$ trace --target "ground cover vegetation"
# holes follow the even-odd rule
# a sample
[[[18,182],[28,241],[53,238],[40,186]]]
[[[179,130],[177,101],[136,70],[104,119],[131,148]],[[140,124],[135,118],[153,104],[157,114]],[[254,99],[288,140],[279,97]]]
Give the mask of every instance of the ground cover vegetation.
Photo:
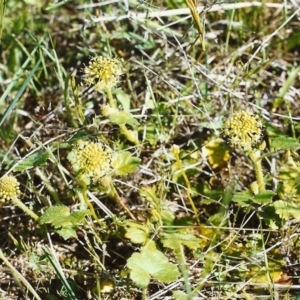
[[[300,8],[298,1],[197,1],[191,0],[129,1],[62,1],[0,0],[1,9],[0,30],[0,153],[1,161],[0,194],[1,202],[0,299],[299,299],[300,251],[299,231],[300,213],[300,174],[299,141],[300,81],[299,74]]]

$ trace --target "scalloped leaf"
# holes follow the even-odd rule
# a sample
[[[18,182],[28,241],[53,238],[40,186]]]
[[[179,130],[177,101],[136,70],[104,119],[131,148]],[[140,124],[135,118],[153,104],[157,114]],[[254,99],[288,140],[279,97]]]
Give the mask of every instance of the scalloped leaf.
[[[141,160],[138,158],[132,156],[130,152],[127,151],[126,151],[115,154],[112,164],[116,175],[123,176],[131,173],[137,171],[139,165]]]
[[[245,207],[252,203],[263,204],[271,203],[273,198],[276,194],[276,193],[270,190],[260,191],[257,195],[253,195],[253,194],[250,190],[248,190],[244,191],[235,193],[232,199],[232,201],[238,203],[241,207]]]
[[[162,242],[165,247],[170,248],[174,250],[179,249],[180,245],[184,245],[191,249],[196,249],[201,247],[201,240],[193,235],[192,234],[174,233],[176,232],[172,233],[165,233],[162,238]]]
[[[125,225],[129,226],[126,230],[126,232],[125,237],[131,240],[132,243],[141,244],[145,244],[148,239],[149,232],[149,228],[147,226],[143,225],[133,222],[130,221],[125,223],[127,224]]]
[[[253,202],[260,204],[264,204],[271,203],[273,198],[276,194],[276,193],[271,190],[265,190],[258,193],[258,194],[253,197]]]
[[[68,207],[63,205],[55,205],[57,206],[48,207],[40,218],[40,223],[43,224],[49,223],[53,225],[56,228],[61,227],[64,223],[66,226],[69,225],[71,224],[68,221],[66,224],[64,220],[70,216],[70,211]]]
[[[159,203],[159,201],[156,195],[156,187],[154,186],[145,186],[147,187],[142,187],[139,191],[140,195],[142,198],[143,199],[154,206],[156,208]]]
[[[40,224],[51,224],[55,228],[56,232],[66,239],[70,237],[76,237],[76,230],[78,225],[82,223],[86,215],[90,214],[89,210],[84,210],[75,212],[71,214],[69,208],[63,205],[58,205],[47,208],[43,215],[40,218]]]
[[[275,150],[283,150],[292,149],[296,149],[300,148],[300,144],[297,139],[289,137],[283,136],[281,136],[276,138],[271,141],[271,145],[274,151]]]
[[[167,209],[162,209],[161,212],[161,217],[165,225],[167,225],[171,226],[173,223],[175,219],[175,215],[174,214],[171,210]]]
[[[299,221],[300,221],[300,210],[297,204],[293,203],[290,203],[286,201],[280,200],[273,202],[273,205],[275,209],[276,214],[278,214],[282,219],[287,220],[292,216],[295,219]]]
[[[238,203],[241,207],[245,207],[249,205],[253,200],[253,195],[251,191],[249,190],[245,190],[247,191],[238,192],[233,195],[232,201]]]
[[[62,229],[58,229],[57,232],[58,234],[66,240],[69,238],[73,237],[77,238],[76,228],[72,227],[73,226],[69,226],[67,227],[63,227]]]
[[[143,247],[140,253],[134,253],[127,261],[127,266],[130,270],[130,278],[140,287],[147,287],[150,281],[151,276],[157,280],[164,283],[169,283],[176,280],[180,274],[176,265],[169,262],[167,258],[163,253],[156,249],[155,243],[152,240],[147,246]]]

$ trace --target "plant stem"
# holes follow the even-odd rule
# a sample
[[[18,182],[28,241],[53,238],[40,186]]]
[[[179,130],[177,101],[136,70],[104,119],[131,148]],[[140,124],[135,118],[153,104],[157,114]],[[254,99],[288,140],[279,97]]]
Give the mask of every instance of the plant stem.
[[[119,125],[119,126],[121,130],[122,134],[124,134],[128,140],[136,145],[139,145],[140,143],[138,139],[135,135],[134,132],[128,129],[127,129],[126,125]],[[112,93],[110,88],[106,88],[106,91],[108,98],[109,103],[112,108],[117,109],[117,107],[116,103],[113,98]]]
[[[12,200],[14,203],[15,204],[19,207],[31,217],[36,221],[39,219],[38,215],[37,215],[31,210],[22,202],[16,197],[13,197]]]
[[[181,172],[187,186],[187,197],[193,210],[197,223],[200,224],[200,221],[198,216],[198,212],[191,197],[191,186],[189,181],[183,168],[182,163],[179,157],[179,147],[174,145],[172,149],[176,159],[177,164]]]
[[[176,250],[175,248],[175,253],[177,260],[179,263],[179,267],[181,272],[183,276],[185,288],[188,300],[192,300],[192,294],[191,285],[189,281],[189,277],[187,269],[187,265],[182,245],[180,245]]]
[[[105,90],[107,94],[110,106],[115,109],[117,108],[116,102],[114,101],[111,90],[110,88],[106,88]]]
[[[104,225],[97,216],[94,210],[93,206],[89,200],[87,196],[87,187],[84,181],[78,178],[78,180],[81,186],[81,190],[77,190],[77,194],[79,198],[83,199],[84,202],[88,207],[94,220],[102,227]]]
[[[196,287],[192,293],[193,297],[197,295],[198,291],[202,290],[203,287],[209,277],[213,272],[214,268],[218,263],[219,260],[215,258],[217,257],[221,258],[223,254],[217,253],[215,249],[217,244],[220,243],[220,238],[224,230],[224,226],[228,226],[228,217],[226,217],[229,205],[233,197],[234,183],[230,183],[225,189],[223,193],[222,205],[219,210],[219,212],[215,215],[214,226],[214,231],[213,231],[209,247],[206,252],[203,266],[200,278]]]
[[[257,182],[259,189],[259,191],[261,191],[265,190],[265,185],[264,181],[262,168],[261,161],[260,151],[258,150],[256,151],[251,151],[250,150],[249,155],[253,163],[256,177]]]
[[[148,289],[144,288],[142,290],[142,300],[147,300],[147,290]]]
[[[124,204],[117,191],[113,184],[114,183],[111,183],[110,188],[109,196],[114,199],[117,203],[118,204],[122,207],[133,220],[137,220],[136,219],[134,216],[125,204]]]

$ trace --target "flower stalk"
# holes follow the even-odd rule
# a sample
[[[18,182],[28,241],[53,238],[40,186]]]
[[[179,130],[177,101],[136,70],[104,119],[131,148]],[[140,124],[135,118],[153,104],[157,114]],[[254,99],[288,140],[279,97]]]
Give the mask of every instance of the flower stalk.
[[[103,56],[99,56],[91,59],[89,66],[85,67],[85,76],[84,81],[89,85],[94,86],[95,90],[100,91],[105,91],[107,95],[108,101],[110,106],[113,110],[117,110],[117,104],[112,94],[112,89],[119,84],[120,77],[123,73],[122,65],[120,60],[116,59],[101,57]],[[126,136],[129,141],[139,146],[139,141],[136,135],[123,124],[119,125],[122,134]]]
[[[199,214],[197,208],[196,208],[191,196],[191,186],[188,178],[185,172],[181,161],[179,157],[179,153],[180,151],[179,146],[173,144],[172,151],[175,156],[176,162],[178,166],[185,181],[187,188],[187,197],[194,213],[197,222],[200,226],[200,222],[198,214]]]
[[[129,216],[134,220],[137,220],[128,208],[123,202],[118,193],[113,183],[114,182],[111,182],[110,187],[110,191],[108,195],[110,197],[116,201],[120,206],[120,207],[124,209]]]
[[[97,216],[93,207],[93,206],[89,200],[87,196],[87,187],[86,183],[82,180],[81,181],[79,176],[78,180],[80,184],[81,188],[82,189],[77,189],[76,191],[79,198],[79,199],[83,200],[83,201],[87,207],[88,207],[93,218],[100,226],[102,226],[104,225],[101,221]]]
[[[15,204],[20,208],[32,218],[36,221],[39,219],[38,215],[37,215],[31,210],[22,202],[16,197],[14,197],[10,199],[13,201],[14,205]]]
[[[262,142],[264,127],[263,122],[259,116],[250,112],[244,111],[234,113],[225,123],[223,127],[223,133],[226,138],[232,147],[240,149],[244,151],[246,155],[248,155],[252,161],[255,172],[256,179],[259,191],[265,190],[265,184],[264,180],[262,167],[261,162],[261,150],[263,150],[265,145],[263,141]]]
[[[250,151],[249,154],[249,156],[252,161],[255,173],[259,191],[261,191],[265,190],[265,184],[263,176],[263,172],[261,162],[261,158],[260,151]]]

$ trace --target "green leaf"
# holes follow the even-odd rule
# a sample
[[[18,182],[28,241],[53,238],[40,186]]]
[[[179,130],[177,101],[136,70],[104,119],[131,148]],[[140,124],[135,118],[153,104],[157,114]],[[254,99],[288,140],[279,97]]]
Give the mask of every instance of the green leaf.
[[[276,127],[268,123],[265,123],[266,130],[267,134],[268,137],[272,138],[276,138],[280,136],[285,137],[286,137],[285,133],[284,133],[277,128],[279,127]]]
[[[53,206],[46,209],[44,213],[40,218],[40,223],[43,224],[50,223],[55,227],[57,228],[61,226],[64,224],[64,220],[70,215],[70,211],[68,207],[63,205],[55,205],[57,206]]]
[[[287,220],[292,216],[295,219],[299,221],[300,221],[300,210],[298,206],[294,203],[289,203],[285,201],[281,200],[278,200],[273,203],[275,210],[275,211],[282,219]]]
[[[174,291],[172,295],[175,300],[189,300],[190,298],[187,294],[181,291]]]
[[[115,171],[115,174],[118,175],[123,176],[131,173],[136,171],[137,170],[140,163],[140,159],[132,156],[130,152],[126,151],[115,154],[113,160],[112,165]]]
[[[49,156],[49,153],[47,152],[36,152],[38,153],[34,153],[26,158],[17,163],[17,165],[14,169],[14,171],[24,172],[26,170],[30,169],[34,167],[40,166],[45,164]]]
[[[129,226],[126,230],[126,232],[125,237],[131,240],[132,243],[143,244],[145,244],[148,239],[149,232],[149,228],[146,226],[138,224],[134,222],[129,221],[125,223],[127,224],[125,225]]]
[[[68,161],[72,164],[76,162],[77,158],[76,151],[73,150],[69,152],[67,156]]]
[[[57,233],[66,240],[69,238],[73,237],[77,238],[77,236],[76,229],[74,227],[70,226],[66,227],[61,228],[63,229],[59,229],[58,228]]]
[[[277,214],[275,210],[274,203],[273,203],[264,207],[264,209],[258,213],[260,218],[263,219],[264,223],[270,228],[274,230],[276,230],[280,228],[282,223],[282,218]]]
[[[161,217],[164,223],[164,225],[168,225],[170,226],[172,225],[174,220],[175,220],[175,216],[173,212],[171,210],[167,209],[162,209],[161,212]]]
[[[271,145],[274,151],[275,150],[283,150],[292,149],[296,149],[300,148],[300,144],[296,139],[289,137],[281,136],[271,141]]]
[[[216,227],[222,227],[227,226],[228,219],[227,218],[225,211],[220,211],[216,213],[211,215],[208,219],[209,224],[211,224]],[[219,234],[220,233],[219,229],[215,234]]]
[[[124,111],[129,111],[130,109],[131,103],[131,99],[129,95],[125,93],[122,89],[116,89],[114,92],[115,95],[119,103],[121,103],[122,107]]]
[[[109,114],[109,119],[113,124],[122,125],[128,124],[134,127],[137,127],[139,124],[139,122],[135,119],[131,113],[123,111],[120,112]]]
[[[195,249],[200,248],[201,244],[201,240],[193,235],[192,234],[174,233],[176,232],[172,233],[165,233],[162,238],[162,242],[165,247],[175,250],[179,248],[181,244],[186,246],[191,249]]]
[[[270,203],[272,202],[272,198],[277,194],[270,190],[260,191],[257,195],[253,195],[253,193],[249,190],[246,191],[239,192],[233,195],[232,201],[233,201],[237,203],[242,207],[245,207],[252,203],[263,204]]]
[[[244,191],[236,193],[233,196],[232,201],[238,203],[241,207],[245,207],[249,205],[253,200],[253,195],[251,191],[247,190],[248,191]]]
[[[67,238],[77,236],[76,233],[77,226],[83,221],[85,216],[90,213],[88,210],[84,210],[76,212],[70,214],[70,211],[68,207],[63,205],[57,205],[47,208],[46,210],[40,219],[40,223],[43,224],[50,223],[56,230],[56,232],[66,239]]]
[[[147,246],[143,247],[140,253],[135,253],[127,260],[127,265],[130,270],[130,276],[133,281],[140,287],[147,287],[150,280],[150,276],[161,282],[165,283],[169,283],[176,280],[180,274],[178,270],[177,266],[169,262],[167,258],[163,253],[156,249],[155,244],[152,240]]]
[[[147,187],[142,187],[139,192],[141,197],[147,201],[149,203],[153,205],[153,207],[157,208],[160,202],[156,195],[156,187],[154,186],[149,186]]]
[[[77,211],[71,214],[71,216],[74,222],[74,224],[78,224],[82,222],[84,220],[85,216],[90,214],[90,211],[88,210],[79,210],[81,211]]]
[[[276,193],[270,190],[265,190],[258,193],[258,194],[253,197],[253,202],[260,204],[264,204],[271,203],[273,198],[276,194]]]

